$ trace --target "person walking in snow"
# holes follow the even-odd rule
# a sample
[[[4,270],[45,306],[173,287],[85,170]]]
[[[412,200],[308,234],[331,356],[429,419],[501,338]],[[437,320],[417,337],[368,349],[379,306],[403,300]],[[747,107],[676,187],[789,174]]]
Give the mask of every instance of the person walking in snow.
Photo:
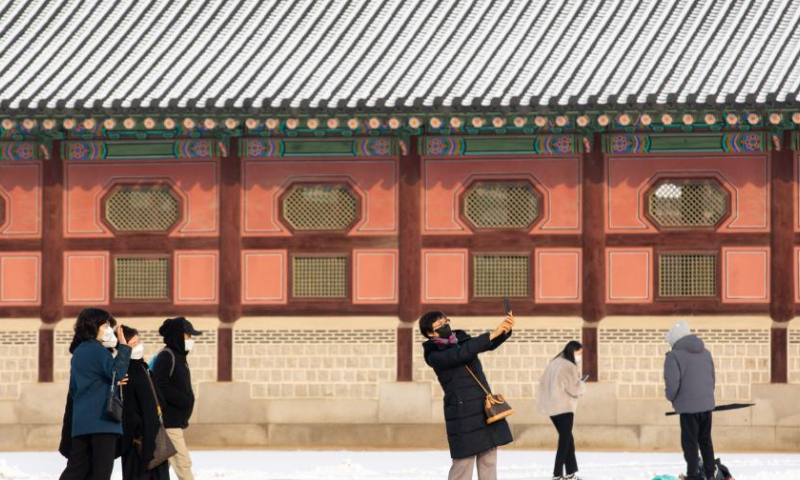
[[[672,348],[666,355],[664,369],[665,395],[680,416],[681,436],[681,444],[687,467],[686,480],[700,480],[713,479],[715,475],[715,459],[712,438],[712,413],[715,407],[715,368],[712,356],[698,336],[692,334],[688,322],[681,320],[666,333],[666,340]],[[698,448],[702,456],[704,473],[699,471]]]
[[[153,469],[147,468],[154,456],[156,449],[156,438],[160,429],[160,406],[164,402],[154,385],[149,368],[143,357],[145,345],[140,339],[138,330],[123,325],[123,332],[132,350],[127,383],[123,388],[124,397],[123,412],[123,433],[121,445],[122,465],[122,480],[169,480],[169,463],[165,461]]]
[[[546,415],[550,418],[558,433],[558,444],[554,467],[553,480],[579,480],[573,433],[574,416],[577,408],[578,400],[585,392],[586,388],[585,381],[581,378],[578,366],[582,359],[582,345],[576,341],[570,341],[565,347],[547,366],[540,380],[537,392],[536,408],[538,412]]]
[[[72,403],[72,414],[70,452],[67,465],[59,480],[109,480],[113,470],[114,460],[117,455],[117,441],[122,432],[121,422],[109,416],[106,411],[111,384],[125,377],[129,364],[131,351],[120,326],[115,336],[110,325],[112,316],[103,309],[87,308],[80,312],[75,327],[75,336],[81,343],[75,348],[71,362],[69,393]],[[108,348],[118,347],[116,357],[112,356]]]
[[[158,332],[163,337],[166,347],[156,356],[153,366],[153,377],[157,387],[166,402],[162,405],[164,424],[168,435],[178,453],[170,458],[169,462],[180,480],[194,480],[191,461],[184,434],[193,411],[195,399],[191,381],[191,374],[187,358],[194,345],[194,336],[202,335],[202,332],[196,330],[184,316],[165,320]]]
[[[513,439],[509,426],[505,419],[488,424],[484,409],[485,393],[468,369],[469,367],[486,389],[490,391],[478,354],[496,349],[511,336],[514,320],[510,313],[496,329],[473,338],[463,330],[452,330],[449,320],[443,312],[434,311],[424,314],[419,321],[420,332],[427,339],[423,344],[425,362],[433,369],[444,392],[444,412],[446,428],[452,463],[447,480],[471,480],[476,462],[479,480],[497,480],[497,447],[511,443]]]

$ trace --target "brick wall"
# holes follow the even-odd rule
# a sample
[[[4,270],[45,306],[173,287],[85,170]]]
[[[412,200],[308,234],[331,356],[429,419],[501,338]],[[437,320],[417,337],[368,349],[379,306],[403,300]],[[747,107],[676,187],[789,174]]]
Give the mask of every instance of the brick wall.
[[[0,399],[18,399],[20,394],[20,384],[25,383],[32,383],[37,381],[38,373],[38,331],[1,331],[0,336]]]
[[[670,348],[664,339],[667,329],[601,328],[599,342],[600,380],[617,382],[618,399],[661,399],[663,395],[663,374],[664,356]],[[769,328],[744,328],[740,329],[697,329],[692,331],[702,338],[714,357],[717,377],[716,397],[720,400],[749,400],[751,396],[750,389],[751,384],[768,383],[770,376],[770,359]]]
[[[251,398],[333,398],[378,399],[378,383],[382,381],[394,381],[396,373],[395,329],[332,329],[320,329],[284,330],[241,329],[234,330],[234,341],[233,380],[251,383]]]

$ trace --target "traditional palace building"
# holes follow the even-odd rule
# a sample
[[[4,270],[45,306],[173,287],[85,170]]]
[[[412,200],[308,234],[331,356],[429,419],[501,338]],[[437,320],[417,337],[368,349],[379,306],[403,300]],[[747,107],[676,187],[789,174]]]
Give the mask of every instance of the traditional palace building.
[[[164,317],[185,315],[207,331],[190,357],[200,400],[189,436],[204,445],[443,446],[441,393],[422,357],[415,322],[423,311],[441,309],[460,327],[479,332],[500,321],[503,297],[509,296],[519,323],[512,341],[484,361],[493,386],[514,404],[517,446],[549,445],[551,428],[532,411],[535,386],[544,365],[568,339],[584,341],[584,368],[594,382],[577,422],[587,444],[601,448],[674,448],[678,438],[662,394],[663,334],[677,317],[687,317],[717,357],[718,401],[755,401],[757,408],[720,416],[720,448],[798,449],[800,440],[800,322],[793,322],[800,297],[800,63],[800,0],[462,1],[221,0],[13,0],[0,4],[0,448],[48,448],[57,442],[69,365],[67,348],[75,315],[83,306],[102,306],[142,331],[151,355],[159,349],[157,329]]]

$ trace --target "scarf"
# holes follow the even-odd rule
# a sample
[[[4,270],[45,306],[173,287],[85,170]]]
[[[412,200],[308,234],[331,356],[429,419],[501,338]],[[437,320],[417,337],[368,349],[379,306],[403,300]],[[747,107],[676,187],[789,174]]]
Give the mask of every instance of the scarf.
[[[454,332],[447,339],[439,337],[433,338],[434,343],[437,345],[447,345],[456,344],[459,342],[458,341]]]

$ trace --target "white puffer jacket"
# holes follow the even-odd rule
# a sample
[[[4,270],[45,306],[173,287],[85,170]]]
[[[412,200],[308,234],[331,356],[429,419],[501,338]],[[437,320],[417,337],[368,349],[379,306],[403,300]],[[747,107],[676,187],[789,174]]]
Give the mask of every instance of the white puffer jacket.
[[[536,408],[538,412],[550,417],[566,413],[573,413],[577,410],[578,398],[585,394],[586,384],[581,380],[578,367],[573,363],[560,356],[549,362],[542,376],[537,391]]]

